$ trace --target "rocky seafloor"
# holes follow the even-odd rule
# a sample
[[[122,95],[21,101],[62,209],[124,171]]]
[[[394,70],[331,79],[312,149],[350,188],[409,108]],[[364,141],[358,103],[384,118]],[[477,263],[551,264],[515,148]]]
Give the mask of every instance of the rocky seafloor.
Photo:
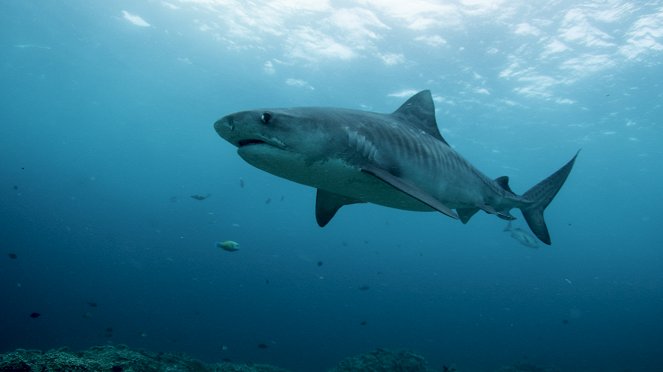
[[[83,351],[73,351],[65,348],[46,351],[20,349],[0,355],[0,371],[109,371],[113,372],[136,371],[186,371],[205,372],[209,371],[228,372],[289,372],[285,369],[265,364],[252,364],[224,362],[212,364],[204,363],[181,354],[158,353],[132,349],[123,345],[94,347]],[[393,351],[382,349],[344,359],[327,372],[446,372],[459,371],[454,367],[443,366],[441,370],[429,368],[425,359],[417,354],[407,351]],[[544,368],[528,364],[500,368],[497,372],[556,372],[556,369]]]

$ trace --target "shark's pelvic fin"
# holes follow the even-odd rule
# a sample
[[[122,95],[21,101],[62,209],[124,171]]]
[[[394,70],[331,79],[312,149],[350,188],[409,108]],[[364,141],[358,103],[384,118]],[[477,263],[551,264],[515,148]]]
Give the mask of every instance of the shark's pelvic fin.
[[[317,224],[321,227],[327,225],[341,207],[345,205],[359,203],[363,203],[362,201],[320,189],[317,189],[316,200],[316,209],[315,211]]]
[[[462,223],[465,224],[471,219],[471,217],[479,211],[479,208],[457,208],[456,211],[457,212]]]
[[[545,244],[550,245],[551,241],[547,227],[544,218],[544,210],[556,195],[566,180],[573,166],[579,151],[574,157],[562,167],[554,173],[528,190],[522,197],[532,203],[521,208],[522,213],[532,232]]]
[[[435,198],[431,195],[405,180],[394,175],[385,170],[376,167],[369,166],[360,168],[362,172],[372,175],[400,191],[444,214],[455,219],[459,218],[458,214]]]
[[[448,145],[448,144],[444,139],[438,129],[435,117],[435,108],[431,93],[429,90],[423,90],[410,98],[395,111],[391,114],[398,117],[405,123],[415,127],[423,131]]]

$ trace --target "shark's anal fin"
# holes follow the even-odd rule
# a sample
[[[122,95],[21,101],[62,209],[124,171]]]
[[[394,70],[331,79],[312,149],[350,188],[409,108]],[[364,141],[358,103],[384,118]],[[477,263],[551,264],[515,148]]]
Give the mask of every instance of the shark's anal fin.
[[[361,201],[345,196],[320,189],[317,189],[316,200],[316,221],[321,228],[327,225],[341,207],[345,205],[359,203],[364,203]]]
[[[428,193],[422,190],[416,186],[396,176],[385,170],[378,168],[369,166],[367,167],[362,167],[360,171],[374,176],[387,184],[438,211],[446,215],[455,219],[459,218],[455,211],[445,205]]]

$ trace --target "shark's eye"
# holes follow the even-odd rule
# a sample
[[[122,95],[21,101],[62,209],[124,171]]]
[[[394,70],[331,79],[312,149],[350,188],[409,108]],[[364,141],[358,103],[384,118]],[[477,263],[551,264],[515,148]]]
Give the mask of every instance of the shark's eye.
[[[260,118],[263,124],[269,124],[270,121],[272,117],[272,114],[268,112],[264,112],[261,116],[261,118]]]

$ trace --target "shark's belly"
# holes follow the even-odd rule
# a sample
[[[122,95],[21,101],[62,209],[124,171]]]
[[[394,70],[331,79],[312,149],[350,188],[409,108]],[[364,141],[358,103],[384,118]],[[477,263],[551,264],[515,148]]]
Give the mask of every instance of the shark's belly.
[[[253,166],[277,176],[302,184],[353,198],[362,201],[400,209],[418,211],[431,211],[434,210],[427,205],[398,190],[373,176],[362,172],[359,168],[339,159],[315,161],[308,161],[303,157],[269,146],[259,145],[237,151],[241,157]]]

